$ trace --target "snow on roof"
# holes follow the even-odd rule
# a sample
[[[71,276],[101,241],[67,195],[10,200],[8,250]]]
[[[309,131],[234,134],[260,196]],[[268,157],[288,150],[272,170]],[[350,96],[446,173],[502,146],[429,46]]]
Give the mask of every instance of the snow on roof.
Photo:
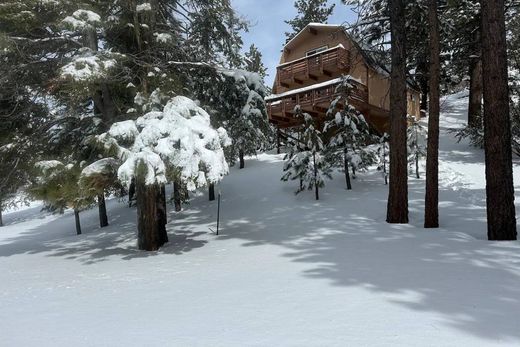
[[[274,100],[288,96],[301,93],[312,90],[331,85],[337,84],[341,82],[341,80],[345,77],[340,77],[338,78],[326,81],[321,83],[315,84],[305,87],[288,91],[280,94],[274,94],[269,96],[265,98],[266,103],[267,102],[271,100]],[[355,81],[361,84],[365,85],[361,80],[354,78],[350,76],[350,79]]]

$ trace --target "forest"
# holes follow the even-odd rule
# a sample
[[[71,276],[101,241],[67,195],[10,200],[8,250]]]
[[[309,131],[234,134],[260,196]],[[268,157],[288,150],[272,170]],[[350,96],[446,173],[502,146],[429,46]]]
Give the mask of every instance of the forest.
[[[181,345],[192,346],[287,345],[371,345],[513,346],[520,344],[520,327],[515,319],[520,309],[520,246],[517,241],[515,194],[520,172],[520,0],[298,0],[289,2],[233,0],[3,0],[0,4],[0,263],[5,272],[0,277],[0,307],[7,308],[0,316],[14,332],[5,345]],[[283,129],[272,118],[272,100],[292,93],[275,93],[282,65],[272,64],[289,44],[312,25],[325,27],[340,17],[340,27],[389,82],[387,129],[381,132],[354,102],[361,81],[346,73],[334,80],[333,98],[321,118],[299,103],[284,114],[297,124]],[[26,334],[17,327],[34,308],[41,330]],[[410,88],[418,92],[421,117],[410,115]],[[199,321],[208,326],[221,317],[223,321],[199,335]],[[388,318],[397,324],[416,326],[410,330],[385,326]],[[106,308],[121,305],[124,319]],[[71,327],[75,319],[86,326],[84,332]],[[305,94],[305,82],[292,78]],[[57,332],[58,324],[70,328],[69,332]],[[304,59],[319,59],[315,50]],[[156,314],[162,322],[150,324]]]

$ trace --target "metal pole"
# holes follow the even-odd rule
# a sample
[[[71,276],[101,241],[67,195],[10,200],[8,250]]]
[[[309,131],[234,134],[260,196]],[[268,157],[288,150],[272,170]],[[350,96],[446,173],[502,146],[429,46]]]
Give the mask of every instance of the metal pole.
[[[220,212],[221,195],[220,191],[218,195],[218,199],[217,216],[217,224],[216,235],[219,235],[219,228]]]

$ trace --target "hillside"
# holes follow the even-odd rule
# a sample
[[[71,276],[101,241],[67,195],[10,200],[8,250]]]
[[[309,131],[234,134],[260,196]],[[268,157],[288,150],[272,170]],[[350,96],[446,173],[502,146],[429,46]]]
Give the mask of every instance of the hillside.
[[[244,170],[234,169],[218,188],[222,193],[221,234],[216,236],[216,204],[201,193],[180,214],[170,211],[168,229],[170,242],[158,252],[141,252],[135,248],[135,210],[114,198],[108,202],[110,227],[99,230],[96,209],[82,213],[83,235],[75,237],[73,213],[69,211],[60,216],[43,213],[38,206],[4,215],[6,226],[0,230],[0,318],[4,332],[0,345],[11,346],[93,346],[161,345],[180,346],[346,346],[518,346],[520,342],[520,322],[516,318],[520,309],[520,242],[486,242],[484,152],[457,142],[447,129],[459,127],[465,122],[467,97],[457,94],[447,98],[442,104],[440,168],[441,230],[423,230],[424,180],[409,177],[411,224],[403,226],[385,224],[387,189],[380,174],[374,171],[359,174],[352,191],[345,190],[341,175],[326,185],[319,202],[314,201],[312,192],[293,195],[297,183],[280,182],[283,155],[264,154],[248,159]],[[518,160],[515,164],[515,183],[520,183]]]

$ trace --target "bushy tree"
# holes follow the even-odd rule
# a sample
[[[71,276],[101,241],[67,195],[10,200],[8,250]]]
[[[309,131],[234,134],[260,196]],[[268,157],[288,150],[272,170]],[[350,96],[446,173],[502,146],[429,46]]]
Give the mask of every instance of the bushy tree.
[[[316,200],[319,200],[319,189],[324,187],[325,183],[325,178],[332,179],[331,173],[332,169],[324,154],[324,145],[321,131],[316,127],[315,120],[308,113],[304,113],[300,106],[296,106],[294,112],[296,117],[302,119],[303,123],[303,127],[300,138],[291,140],[290,149],[285,158],[284,169],[284,173],[281,179],[284,181],[295,180],[299,180],[300,184],[299,188],[296,192],[296,194],[306,190],[314,190]]]
[[[353,88],[355,88],[350,76],[343,76],[341,81],[336,88],[336,92],[338,96],[331,104],[327,112],[327,120],[324,127],[324,132],[327,139],[327,156],[332,166],[338,167],[342,167],[345,174],[346,185],[348,190],[352,189],[351,179],[349,165],[355,174],[355,170],[364,169],[375,162],[373,154],[367,147],[371,140],[369,126],[364,117],[357,109],[350,104],[349,100],[349,96]]]
[[[420,178],[419,167],[419,163],[420,159],[425,157],[426,155],[425,140],[426,142],[426,130],[414,116],[408,116],[409,124],[407,130],[408,156],[408,161],[410,168],[415,167],[415,173],[417,178]]]

